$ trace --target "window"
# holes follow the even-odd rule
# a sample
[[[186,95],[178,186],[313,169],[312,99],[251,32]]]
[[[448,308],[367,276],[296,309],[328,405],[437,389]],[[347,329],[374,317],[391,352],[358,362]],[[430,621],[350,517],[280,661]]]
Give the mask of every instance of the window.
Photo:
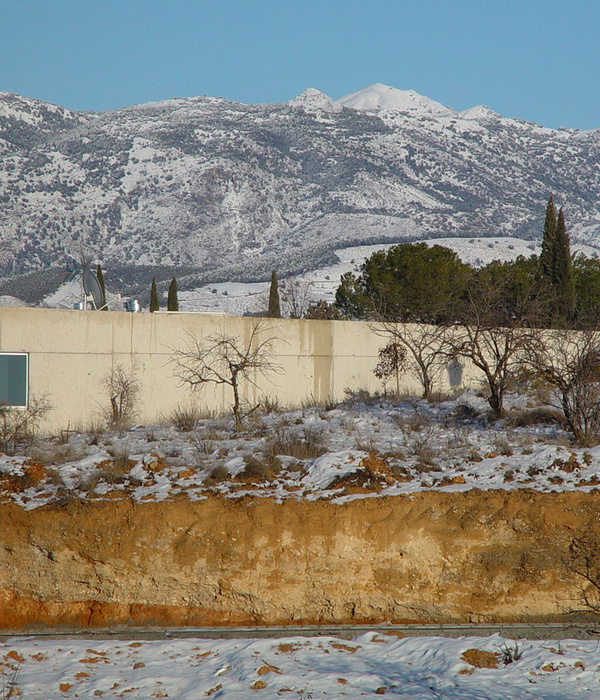
[[[3,405],[26,408],[28,404],[28,353],[0,353],[0,405]]]

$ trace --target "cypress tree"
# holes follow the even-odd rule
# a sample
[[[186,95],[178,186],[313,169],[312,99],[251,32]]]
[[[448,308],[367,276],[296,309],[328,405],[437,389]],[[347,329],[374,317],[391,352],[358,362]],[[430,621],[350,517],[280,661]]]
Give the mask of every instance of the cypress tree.
[[[543,232],[542,247],[540,258],[541,270],[543,277],[547,282],[552,282],[554,275],[555,244],[556,240],[557,217],[552,195],[550,195],[547,205],[546,214]]]
[[[179,311],[178,294],[177,282],[175,276],[171,282],[168,290],[167,309],[169,311]]]
[[[558,310],[565,318],[571,318],[573,314],[575,306],[575,297],[574,280],[569,235],[566,230],[564,215],[562,207],[558,215],[555,236],[555,240],[552,281],[556,291],[556,297]]]
[[[152,312],[159,311],[160,306],[158,296],[156,282],[155,278],[153,276],[152,280],[150,296],[150,306],[149,310]]]
[[[273,270],[271,279],[269,295],[269,301],[267,317],[274,318],[281,318],[280,304],[277,275],[275,270]]]
[[[96,275],[101,290],[102,296],[102,305],[101,303],[102,310],[107,311],[108,309],[106,297],[106,292],[105,283],[101,266],[99,263],[97,266],[97,271]]]

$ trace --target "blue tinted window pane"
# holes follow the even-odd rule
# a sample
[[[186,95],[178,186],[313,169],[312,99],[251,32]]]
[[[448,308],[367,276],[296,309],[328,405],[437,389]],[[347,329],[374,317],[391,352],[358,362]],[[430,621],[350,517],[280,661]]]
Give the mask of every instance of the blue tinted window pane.
[[[12,406],[27,406],[27,355],[20,355],[0,354],[0,404]]]

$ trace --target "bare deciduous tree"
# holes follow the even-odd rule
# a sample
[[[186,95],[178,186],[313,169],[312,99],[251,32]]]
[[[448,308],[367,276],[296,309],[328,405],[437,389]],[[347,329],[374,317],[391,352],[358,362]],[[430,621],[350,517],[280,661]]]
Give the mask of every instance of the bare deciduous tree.
[[[541,336],[533,352],[529,353],[525,362],[535,378],[558,392],[558,398],[554,406],[562,409],[568,426],[577,442],[583,446],[590,446],[598,443],[600,436],[600,331],[591,329],[578,331],[574,330],[558,329]]]
[[[284,280],[280,284],[280,293],[283,315],[295,319],[299,319],[304,317],[311,303],[311,286],[309,280],[298,278],[289,278]]]
[[[378,334],[388,338],[390,343],[398,344],[407,350],[406,368],[419,382],[423,391],[423,398],[430,399],[436,382],[444,368],[447,358],[447,341],[452,329],[442,326],[407,324],[384,323],[380,326],[372,326],[373,330]]]
[[[233,393],[233,403],[232,408],[237,431],[243,430],[242,399],[240,393],[242,380],[257,386],[252,375],[257,373],[265,377],[273,373],[281,373],[281,368],[272,358],[274,336],[262,337],[267,329],[261,320],[253,324],[250,334],[246,340],[222,333],[203,338],[198,338],[190,333],[183,347],[173,349],[171,361],[175,368],[175,374],[181,381],[192,389],[211,383],[230,386]]]
[[[576,536],[570,542],[567,555],[562,559],[567,570],[579,577],[581,585],[579,587],[579,601],[582,606],[582,610],[576,610],[572,612],[582,612],[594,616],[597,620],[600,616],[600,538],[597,532],[591,530]]]
[[[524,288],[517,296],[506,293],[512,281],[506,271],[501,270],[497,277],[481,277],[474,288],[469,290],[461,315],[463,319],[462,323],[453,327],[453,332],[449,339],[449,357],[464,357],[482,372],[489,391],[488,402],[494,415],[500,417],[503,413],[504,396],[513,379],[521,373],[523,364],[537,349],[540,341],[540,333],[531,327],[537,319],[537,312],[544,307],[545,299],[533,286]]]
[[[128,370],[118,363],[101,379],[100,384],[109,401],[109,405],[101,411],[109,425],[115,428],[123,428],[130,424],[133,419],[137,414],[137,402],[141,386],[134,369]]]

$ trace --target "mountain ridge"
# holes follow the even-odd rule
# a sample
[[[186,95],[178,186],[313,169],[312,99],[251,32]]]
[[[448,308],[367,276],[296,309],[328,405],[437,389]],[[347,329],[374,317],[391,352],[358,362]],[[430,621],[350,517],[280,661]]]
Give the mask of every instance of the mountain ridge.
[[[286,103],[250,105],[207,96],[160,101],[103,112],[78,112],[10,93],[0,93],[0,270],[4,276],[61,264],[82,251],[106,265],[165,265],[195,269],[199,279],[262,278],[274,267],[284,272],[308,269],[331,257],[334,248],[363,243],[394,242],[428,237],[513,235],[531,239],[539,236],[545,202],[550,191],[566,208],[568,226],[574,239],[589,244],[600,243],[600,131],[554,130],[527,122],[504,118],[481,106],[458,113],[416,93],[377,84],[336,101],[312,88]]]

